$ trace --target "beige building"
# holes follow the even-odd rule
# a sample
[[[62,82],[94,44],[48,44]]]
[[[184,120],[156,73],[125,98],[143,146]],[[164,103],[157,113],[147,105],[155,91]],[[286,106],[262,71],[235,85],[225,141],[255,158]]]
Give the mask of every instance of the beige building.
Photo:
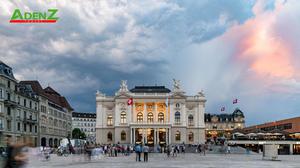
[[[33,92],[37,95],[39,102],[39,110],[40,108],[39,117],[39,127],[40,131],[39,138],[39,146],[44,146],[57,147],[59,144],[61,139],[71,137],[72,125],[72,116],[73,108],[69,104],[65,97],[61,95],[56,91],[49,86],[43,89],[38,81],[21,81],[20,84],[31,86]]]
[[[78,128],[83,132],[84,132],[86,136],[86,140],[90,142],[95,142],[96,138],[96,128],[95,130],[96,124],[96,114],[94,113],[89,113],[77,112],[73,112],[72,115],[72,130],[76,128]]]
[[[233,130],[236,129],[241,129],[245,127],[245,118],[243,113],[240,109],[236,108],[233,113],[227,114],[212,114],[206,113],[205,116],[206,133],[206,137],[207,139],[217,137],[230,137]]]
[[[204,120],[205,104],[206,100],[202,91],[194,96],[187,96],[180,86],[179,81],[174,80],[173,90],[172,91],[162,86],[137,86],[130,90],[128,90],[126,81],[122,81],[120,88],[115,94],[115,96],[107,96],[104,94],[97,91],[96,98],[96,111],[97,115],[96,124],[96,142],[101,144],[116,143],[125,144],[146,143],[152,146],[156,145],[177,144],[183,143],[188,144],[192,144],[203,143],[205,140],[205,127]],[[132,105],[128,105],[128,101],[132,101]]]
[[[31,142],[33,146],[38,146],[38,101],[37,96],[33,93],[32,88],[21,84],[15,79],[13,73],[12,68],[0,61],[0,130],[2,141],[4,137],[12,137],[12,142]]]

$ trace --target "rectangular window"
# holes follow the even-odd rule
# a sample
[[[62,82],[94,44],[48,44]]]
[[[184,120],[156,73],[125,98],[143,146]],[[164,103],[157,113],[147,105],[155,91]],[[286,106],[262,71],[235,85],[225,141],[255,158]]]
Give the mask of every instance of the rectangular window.
[[[30,100],[29,104],[29,107],[32,108],[32,102]]]
[[[24,113],[23,118],[26,119],[27,119],[27,112],[25,110]]]
[[[19,96],[18,95],[17,102],[20,106],[20,100],[21,100]]]
[[[23,106],[26,107],[26,99],[24,99],[24,103]]]
[[[36,129],[38,129],[36,125],[35,128],[35,132],[36,134],[38,130]]]
[[[29,127],[29,131],[32,132],[32,125],[30,123]]]
[[[20,123],[18,121],[17,126],[17,130],[20,131]]]
[[[0,117],[0,129],[3,129],[3,121]]]
[[[7,93],[7,100],[10,100],[10,93]]]
[[[7,120],[7,130],[10,131],[11,131],[11,121],[9,120]]]
[[[25,123],[23,126],[23,131],[26,132],[27,131],[26,128],[27,125]]]
[[[20,118],[21,112],[19,108],[17,111],[16,117],[19,118]]]
[[[11,108],[9,107],[7,107],[7,115],[9,115],[10,117],[11,113]]]
[[[12,87],[11,86],[11,84],[9,80],[8,79],[8,83],[6,84],[8,84],[8,88]]]
[[[2,108],[2,104],[0,104],[0,113],[4,112],[3,111]]]
[[[4,89],[0,88],[0,97],[2,100],[3,96],[3,90]]]

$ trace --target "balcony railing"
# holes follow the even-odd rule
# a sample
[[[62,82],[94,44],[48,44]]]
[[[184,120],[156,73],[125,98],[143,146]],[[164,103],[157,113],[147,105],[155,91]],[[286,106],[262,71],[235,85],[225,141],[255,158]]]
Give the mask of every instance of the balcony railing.
[[[144,125],[159,125],[170,124],[170,122],[164,122],[166,121],[162,122],[155,122],[141,121],[134,121],[136,122],[132,122],[129,124],[139,125],[137,124]]]
[[[4,104],[8,106],[15,107],[18,105],[17,102],[14,101],[9,99],[5,99],[7,100],[4,100]]]
[[[175,122],[174,125],[182,125],[182,123],[180,122]]]
[[[28,118],[24,118],[24,121],[28,123],[33,123],[33,124],[37,123],[37,120],[36,119]]]

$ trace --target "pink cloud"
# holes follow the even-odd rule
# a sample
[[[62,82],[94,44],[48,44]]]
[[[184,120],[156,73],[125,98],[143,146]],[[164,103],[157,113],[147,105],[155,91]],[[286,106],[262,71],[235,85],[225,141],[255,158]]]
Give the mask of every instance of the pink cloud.
[[[238,64],[246,64],[248,74],[245,78],[251,79],[255,78],[263,81],[264,85],[270,86],[284,81],[293,79],[297,81],[298,75],[300,71],[294,64],[295,58],[295,51],[299,49],[292,44],[292,41],[284,40],[285,34],[278,30],[277,26],[279,21],[279,15],[282,18],[281,14],[283,10],[287,10],[286,4],[277,2],[274,10],[265,11],[262,1],[258,1],[253,8],[254,17],[243,24],[234,26],[227,31],[223,36],[224,43],[233,43],[235,47],[233,57],[234,62]],[[279,92],[284,89],[278,89]]]

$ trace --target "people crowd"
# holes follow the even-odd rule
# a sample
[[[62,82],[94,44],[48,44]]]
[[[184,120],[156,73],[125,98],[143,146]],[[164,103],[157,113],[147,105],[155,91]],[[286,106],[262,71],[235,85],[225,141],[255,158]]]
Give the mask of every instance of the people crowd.
[[[91,142],[86,142],[79,145],[73,147],[70,142],[68,145],[56,147],[58,148],[45,147],[35,148],[39,150],[39,156],[45,160],[51,159],[51,154],[56,154],[60,157],[67,157],[73,154],[81,155],[88,161],[96,159],[100,159],[103,157],[110,157],[129,156],[133,153],[135,153],[135,158],[134,156],[136,162],[149,162],[149,153],[153,152],[158,153],[165,153],[168,158],[176,157],[187,152],[195,152],[201,155],[205,156],[208,149],[209,151],[211,147],[211,143],[206,143],[194,145],[188,145],[186,149],[185,143],[179,144],[172,144],[163,146],[159,145],[149,146],[149,144],[145,144],[141,143],[133,145],[127,144],[98,144]],[[27,146],[27,144],[20,143],[12,144],[8,138],[7,141],[7,148],[5,149],[0,148],[3,154],[6,150],[6,163],[4,168],[16,168],[21,167],[26,164],[28,159],[25,153]],[[230,146],[226,148],[226,153],[230,153]]]

